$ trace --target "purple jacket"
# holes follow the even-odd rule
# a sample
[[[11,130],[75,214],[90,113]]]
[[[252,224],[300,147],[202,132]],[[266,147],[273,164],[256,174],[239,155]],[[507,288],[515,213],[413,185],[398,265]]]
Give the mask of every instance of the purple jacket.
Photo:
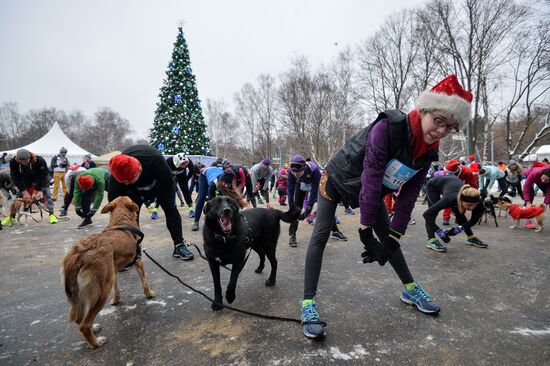
[[[523,190],[524,198],[525,202],[533,203],[534,196],[533,185],[535,184],[541,188],[546,187],[546,191],[544,201],[545,204],[550,204],[550,188],[548,183],[543,183],[541,179],[542,171],[546,169],[550,168],[550,166],[544,166],[546,167],[532,168],[529,170],[526,169],[527,177],[523,186]]]
[[[383,179],[387,164],[391,160],[390,153],[389,126],[387,120],[382,120],[373,126],[368,136],[366,144],[361,181],[362,186],[359,198],[360,214],[360,224],[372,226],[376,221],[377,217],[377,213],[382,202]],[[420,170],[402,186],[395,207],[395,212],[389,229],[396,231],[401,234],[405,233],[414,206],[422,185],[428,172],[429,166]]]

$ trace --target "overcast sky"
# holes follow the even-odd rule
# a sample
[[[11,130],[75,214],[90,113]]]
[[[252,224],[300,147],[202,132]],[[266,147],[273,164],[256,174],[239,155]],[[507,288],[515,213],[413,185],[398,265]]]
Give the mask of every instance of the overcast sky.
[[[130,121],[138,137],[145,137],[152,124],[159,91],[176,40],[178,23],[184,21],[184,33],[189,46],[192,68],[196,76],[200,100],[223,99],[229,104],[237,91],[247,82],[254,82],[259,73],[268,73],[274,76],[289,68],[291,59],[299,55],[306,55],[314,66],[331,61],[345,45],[354,46],[372,35],[387,16],[397,10],[421,4],[425,0],[387,0],[383,1],[351,0],[278,0],[274,1],[252,0],[201,1],[87,0],[0,0],[0,102],[17,102],[22,113],[32,108],[54,107],[68,111],[77,109],[90,116],[102,107],[108,106]]]

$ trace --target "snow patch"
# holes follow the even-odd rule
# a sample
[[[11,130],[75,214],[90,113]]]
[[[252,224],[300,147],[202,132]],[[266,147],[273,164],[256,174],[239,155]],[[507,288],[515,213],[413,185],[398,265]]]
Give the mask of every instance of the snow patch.
[[[346,353],[341,352],[338,347],[330,347],[330,349],[331,357],[335,359],[350,360],[352,359],[352,356]]]
[[[127,306],[123,306],[124,309],[128,310],[132,310],[136,309],[137,305],[138,304],[133,304],[135,305]]]
[[[41,322],[40,320],[36,320],[34,321],[29,325],[32,326]]]
[[[104,309],[99,312],[98,315],[101,316],[109,315],[115,312],[116,310],[116,308],[114,307],[111,307]]]
[[[519,334],[525,336],[541,336],[550,335],[550,327],[543,330],[533,330],[526,328],[515,328],[516,330],[510,332],[512,333]]]
[[[166,306],[166,302],[163,300],[149,300],[145,303],[148,305],[152,305],[157,304],[163,306],[163,307]]]

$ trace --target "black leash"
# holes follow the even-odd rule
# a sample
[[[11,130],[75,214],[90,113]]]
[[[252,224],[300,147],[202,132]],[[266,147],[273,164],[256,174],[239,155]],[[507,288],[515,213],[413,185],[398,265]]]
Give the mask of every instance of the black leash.
[[[156,265],[169,276],[174,278],[184,286],[208,299],[211,302],[224,308],[245,314],[267,319],[285,321],[297,323],[302,324],[302,321],[298,319],[285,317],[281,317],[256,313],[236,308],[226,305],[215,302],[214,300],[202,292],[196,289],[182,281],[178,276],[173,274],[165,268],[148,254],[146,250],[143,250],[143,253]]]

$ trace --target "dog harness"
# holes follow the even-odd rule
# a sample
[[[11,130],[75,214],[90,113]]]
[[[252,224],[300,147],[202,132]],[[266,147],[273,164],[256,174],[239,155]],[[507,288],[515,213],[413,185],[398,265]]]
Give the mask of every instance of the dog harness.
[[[253,230],[249,223],[247,219],[244,215],[240,214],[241,217],[244,221],[248,229],[248,233],[245,237],[244,242],[247,246],[248,247],[252,245],[253,241]],[[235,239],[236,237],[235,235],[230,233],[226,235],[222,234],[218,234],[214,233],[214,238],[223,240],[224,244],[229,240]]]
[[[136,243],[136,254],[132,262],[124,268],[128,268],[132,266],[136,261],[141,259],[141,242],[143,241],[144,237],[144,233],[135,227],[130,225],[121,225],[119,226],[113,227],[105,229],[104,231],[119,230],[128,231],[133,234],[138,236],[139,238]]]

